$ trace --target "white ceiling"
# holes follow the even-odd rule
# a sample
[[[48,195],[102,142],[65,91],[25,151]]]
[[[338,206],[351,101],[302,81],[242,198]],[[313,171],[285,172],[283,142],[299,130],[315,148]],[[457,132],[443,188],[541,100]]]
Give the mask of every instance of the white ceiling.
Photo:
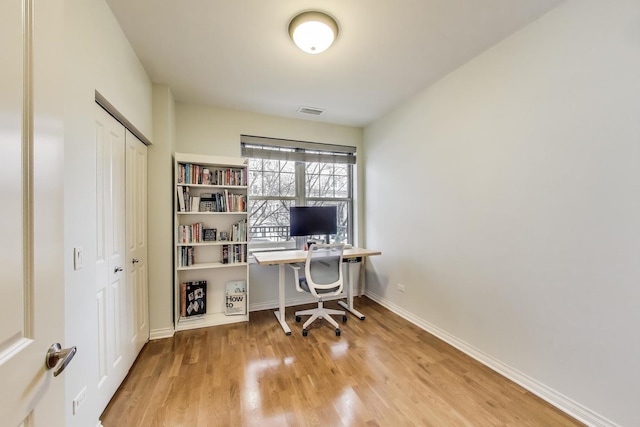
[[[564,0],[106,0],[153,82],[169,84],[176,101],[355,126],[365,126],[413,95],[559,4]],[[311,56],[297,49],[288,36],[288,23],[298,12],[312,9],[326,11],[338,21],[340,33],[334,45],[324,53]],[[318,117],[296,112],[300,106],[320,108],[326,111]]]

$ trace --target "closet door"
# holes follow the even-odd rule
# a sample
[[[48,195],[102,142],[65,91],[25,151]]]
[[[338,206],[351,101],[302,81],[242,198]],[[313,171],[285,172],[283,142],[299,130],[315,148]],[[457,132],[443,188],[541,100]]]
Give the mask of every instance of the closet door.
[[[100,412],[104,409],[122,382],[149,336],[147,245],[147,147],[104,109],[96,104],[96,190],[97,214],[96,293],[98,332],[98,399]]]
[[[126,211],[127,277],[130,293],[128,297],[130,321],[130,338],[136,357],[149,338],[148,285],[147,238],[147,146],[126,129]]]
[[[127,299],[130,292],[126,278],[125,213],[125,128],[96,103],[95,107],[96,141],[96,234],[96,294],[98,333],[98,361],[97,386],[100,411],[105,407],[125,377],[132,363],[133,347],[128,340],[129,319]]]

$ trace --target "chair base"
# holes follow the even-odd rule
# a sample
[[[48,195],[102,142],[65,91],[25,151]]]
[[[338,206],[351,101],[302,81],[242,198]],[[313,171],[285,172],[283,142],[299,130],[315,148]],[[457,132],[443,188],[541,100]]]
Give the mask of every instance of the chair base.
[[[306,330],[310,324],[311,324],[317,319],[324,319],[328,321],[336,330],[339,330],[339,324],[330,315],[342,315],[344,319],[346,312],[342,310],[324,308],[323,301],[318,301],[318,307],[313,309],[304,310],[295,312],[295,317],[308,315],[312,316],[303,324],[303,330]]]

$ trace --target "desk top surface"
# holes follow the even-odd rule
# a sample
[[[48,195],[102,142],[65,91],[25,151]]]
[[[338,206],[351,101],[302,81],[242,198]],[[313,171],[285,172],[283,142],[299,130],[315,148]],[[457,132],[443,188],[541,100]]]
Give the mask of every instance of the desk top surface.
[[[262,265],[285,264],[302,262],[306,261],[308,252],[303,250],[289,250],[285,251],[259,252],[252,253],[258,264]],[[381,251],[370,250],[363,248],[352,247],[348,249],[344,249],[343,258],[351,258],[381,255]]]

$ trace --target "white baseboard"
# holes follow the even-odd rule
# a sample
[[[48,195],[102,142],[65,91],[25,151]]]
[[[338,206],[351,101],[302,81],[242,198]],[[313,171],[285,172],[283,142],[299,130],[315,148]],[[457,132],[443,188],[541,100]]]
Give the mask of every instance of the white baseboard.
[[[365,295],[374,301],[398,315],[442,340],[519,385],[581,422],[593,427],[620,427],[620,426],[538,381],[515,369],[437,327],[407,311],[390,301],[370,291],[366,291]]]
[[[285,302],[286,307],[301,305],[306,304],[316,303],[317,301],[313,296],[309,296],[309,294],[303,293],[302,296],[294,298],[288,298]],[[249,312],[273,309],[279,309],[279,300],[274,300],[258,303],[249,303]],[[328,301],[340,299],[345,299],[347,296],[346,292],[341,294],[334,297],[331,297],[324,300]]]
[[[169,328],[164,328],[152,330],[151,329],[149,339],[152,340],[167,338],[172,338],[175,332],[174,328],[168,327]]]

